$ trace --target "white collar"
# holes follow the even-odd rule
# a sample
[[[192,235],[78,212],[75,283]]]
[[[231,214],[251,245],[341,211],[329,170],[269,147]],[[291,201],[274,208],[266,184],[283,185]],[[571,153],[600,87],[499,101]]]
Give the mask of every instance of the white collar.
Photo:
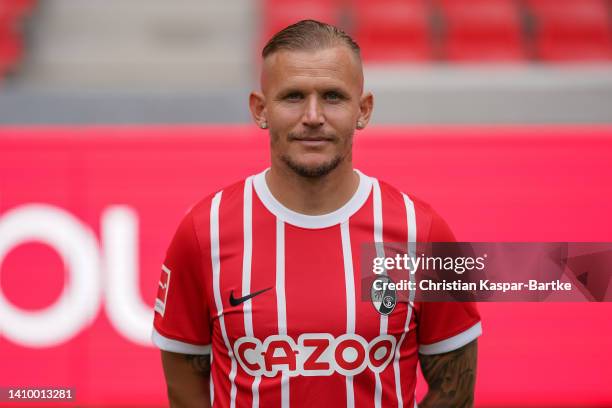
[[[275,198],[270,191],[266,182],[265,175],[269,168],[252,177],[254,188],[258,196],[266,208],[273,214],[282,221],[295,226],[311,229],[324,228],[339,224],[347,220],[364,205],[370,194],[373,182],[371,178],[365,175],[361,171],[354,169],[359,176],[359,185],[356,191],[350,199],[340,208],[330,213],[319,215],[308,215],[296,212],[286,207]]]

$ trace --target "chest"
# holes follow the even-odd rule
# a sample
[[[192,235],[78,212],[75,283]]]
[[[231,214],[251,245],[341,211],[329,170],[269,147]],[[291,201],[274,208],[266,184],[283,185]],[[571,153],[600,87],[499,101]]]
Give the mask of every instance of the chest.
[[[223,317],[228,340],[232,343],[243,337],[252,337],[264,342],[271,336],[286,335],[297,340],[300,335],[318,333],[335,338],[348,334],[356,334],[367,342],[382,334],[401,335],[404,329],[408,309],[406,303],[399,303],[389,316],[381,315],[371,303],[369,284],[363,279],[361,247],[371,241],[371,229],[356,225],[342,232],[341,226],[315,231],[307,230],[284,225],[283,230],[267,236],[255,230],[250,245],[226,246],[226,250],[220,253],[219,291],[223,308]]]

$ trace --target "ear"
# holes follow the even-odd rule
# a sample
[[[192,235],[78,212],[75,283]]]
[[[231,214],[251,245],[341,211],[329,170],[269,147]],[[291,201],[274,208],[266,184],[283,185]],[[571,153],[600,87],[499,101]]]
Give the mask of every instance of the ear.
[[[254,120],[258,127],[259,127],[264,129],[268,127],[267,122],[265,104],[265,98],[262,93],[253,91],[249,97],[249,106],[253,120]]]
[[[360,99],[360,111],[359,115],[357,119],[356,128],[360,130],[366,127],[371,117],[373,109],[373,96],[371,92],[367,92],[362,95]]]

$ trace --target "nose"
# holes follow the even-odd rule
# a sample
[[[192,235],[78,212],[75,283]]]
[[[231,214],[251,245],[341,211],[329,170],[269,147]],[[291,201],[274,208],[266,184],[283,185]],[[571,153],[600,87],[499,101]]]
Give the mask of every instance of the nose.
[[[319,127],[323,125],[325,120],[321,104],[316,95],[310,95],[307,99],[305,105],[303,117],[303,125],[307,127]]]

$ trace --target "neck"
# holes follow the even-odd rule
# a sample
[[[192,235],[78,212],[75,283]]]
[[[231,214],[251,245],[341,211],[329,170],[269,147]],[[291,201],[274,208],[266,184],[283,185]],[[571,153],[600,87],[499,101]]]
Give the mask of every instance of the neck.
[[[317,178],[308,178],[300,176],[284,165],[273,165],[266,175],[266,182],[271,193],[284,206],[296,212],[308,215],[320,215],[332,212],[340,208],[349,201],[356,191],[359,185],[359,175],[353,171],[351,161],[342,163],[327,175]]]

